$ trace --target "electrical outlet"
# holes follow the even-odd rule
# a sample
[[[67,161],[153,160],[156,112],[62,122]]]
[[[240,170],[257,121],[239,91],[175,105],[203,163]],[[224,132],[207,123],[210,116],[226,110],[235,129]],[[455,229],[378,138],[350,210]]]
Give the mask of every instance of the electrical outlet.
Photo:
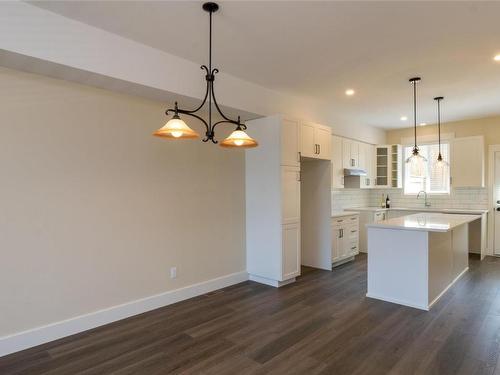
[[[170,270],[170,277],[171,279],[175,279],[177,276],[177,268],[175,267],[171,267]]]

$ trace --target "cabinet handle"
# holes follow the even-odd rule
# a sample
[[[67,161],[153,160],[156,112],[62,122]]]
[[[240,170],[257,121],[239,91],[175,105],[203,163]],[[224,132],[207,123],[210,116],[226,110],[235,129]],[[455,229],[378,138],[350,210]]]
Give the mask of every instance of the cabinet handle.
[[[351,233],[356,233],[358,231],[356,230],[351,230]]]
[[[339,238],[343,238],[343,229],[339,229]]]
[[[358,247],[355,246],[350,248],[352,249],[350,250],[354,250]]]
[[[339,221],[339,223],[344,221],[340,219],[341,220],[337,220],[338,223]]]
[[[318,144],[318,155],[321,154],[321,146],[322,145]]]
[[[298,152],[297,155],[297,162],[300,162],[301,160],[301,152]]]

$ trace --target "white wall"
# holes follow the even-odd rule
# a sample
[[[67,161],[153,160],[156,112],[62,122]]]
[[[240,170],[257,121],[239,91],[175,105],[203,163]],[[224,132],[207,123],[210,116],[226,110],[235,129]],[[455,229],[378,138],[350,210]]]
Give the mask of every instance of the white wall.
[[[185,103],[190,98],[201,98],[205,92],[204,76],[199,63],[195,63],[77,21],[62,16],[23,2],[0,2],[0,61],[2,65],[76,81],[147,95],[153,95],[158,98],[170,98],[172,94],[184,96],[181,102]],[[385,143],[385,131],[380,129],[355,123],[348,123],[349,119],[339,121],[329,103],[275,91],[221,72],[217,75],[216,90],[219,103],[229,107],[264,116],[282,113],[292,117],[331,126],[335,134],[357,139],[376,144]]]
[[[163,104],[45,77],[0,68],[0,172],[0,337],[206,280],[245,270],[244,195],[244,155],[242,150],[228,150],[198,141],[168,141],[153,137],[151,133],[165,123]],[[169,279],[169,267],[178,266],[178,279]]]

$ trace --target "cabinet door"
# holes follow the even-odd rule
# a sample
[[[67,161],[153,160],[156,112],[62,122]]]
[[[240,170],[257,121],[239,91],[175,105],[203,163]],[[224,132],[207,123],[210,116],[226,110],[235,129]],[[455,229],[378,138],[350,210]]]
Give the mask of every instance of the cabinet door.
[[[341,237],[341,231],[339,226],[333,225],[332,228],[332,263],[334,263],[340,260],[340,253],[342,244]]]
[[[350,154],[351,152],[351,161],[352,167],[357,168],[359,168],[359,159],[360,147],[359,143],[355,141],[351,141]]]
[[[452,178],[451,183],[452,187],[484,187],[484,140],[483,136],[473,136],[475,137],[455,138],[451,144],[451,151],[450,149],[451,159],[450,171]]]
[[[282,281],[295,277],[300,275],[300,266],[301,262],[300,255],[300,224],[298,223],[282,225]]]
[[[296,167],[300,167],[299,144],[299,125],[298,121],[283,119],[281,126],[281,165]]]
[[[317,157],[317,146],[315,142],[315,125],[306,123],[300,123],[300,148],[301,156],[313,158]]]
[[[342,138],[337,136],[332,136],[331,150],[332,178],[332,189],[344,188],[344,176],[342,154]]]
[[[331,160],[331,128],[326,126],[318,125],[315,128],[315,142],[318,148],[318,152],[317,157],[324,160]]]
[[[282,211],[282,224],[295,223],[300,221],[300,170],[296,167],[285,167],[281,167],[281,171]]]
[[[366,151],[367,145],[363,143],[357,143],[358,147],[358,157],[357,164],[358,168],[366,170],[367,169],[366,158]]]
[[[342,139],[342,144],[343,152],[342,150],[343,160],[343,168],[352,168],[351,149],[351,145],[352,141],[348,139]]]
[[[349,235],[348,228],[346,225],[342,225],[341,229],[340,240],[340,257],[343,258],[349,255]]]

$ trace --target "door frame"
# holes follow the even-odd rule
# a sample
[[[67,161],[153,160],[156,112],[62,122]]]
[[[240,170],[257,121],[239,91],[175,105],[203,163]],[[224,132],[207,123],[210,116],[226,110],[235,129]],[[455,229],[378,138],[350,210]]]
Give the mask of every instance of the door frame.
[[[487,255],[500,256],[500,254],[495,254],[494,240],[495,226],[495,213],[493,208],[495,199],[494,185],[495,163],[495,152],[500,152],[500,144],[493,145],[489,145],[488,152],[488,187],[489,191],[488,196],[489,213],[488,224],[488,244]]]

